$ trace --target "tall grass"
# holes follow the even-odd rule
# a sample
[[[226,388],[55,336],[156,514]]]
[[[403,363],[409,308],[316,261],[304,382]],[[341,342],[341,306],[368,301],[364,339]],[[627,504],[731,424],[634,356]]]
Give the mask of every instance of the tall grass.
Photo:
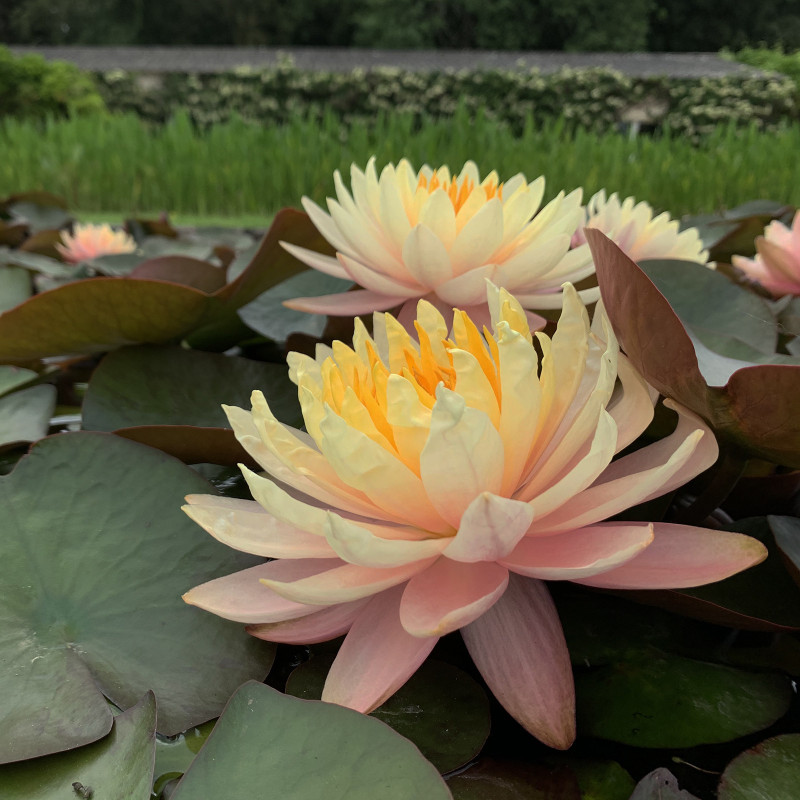
[[[6,118],[0,125],[0,196],[37,187],[64,195],[73,208],[124,212],[163,209],[176,213],[225,215],[270,214],[283,205],[297,205],[302,194],[319,201],[332,192],[334,169],[347,173],[352,162],[362,165],[375,154],[379,165],[408,156],[414,165],[446,163],[457,168],[472,158],[484,172],[496,168],[502,180],[522,170],[529,178],[544,174],[550,195],[583,185],[586,196],[601,188],[646,199],[657,208],[679,214],[713,210],[764,197],[800,205],[800,127],[769,134],[751,130],[721,129],[697,146],[673,136],[627,138],[621,135],[571,131],[561,122],[542,129],[529,123],[520,137],[482,117],[472,122],[463,110],[452,118],[416,125],[412,117],[399,114],[382,116],[368,125],[343,127],[332,114],[318,123],[298,118],[281,127],[263,127],[235,120],[200,132],[181,114],[161,128],[149,127],[134,116],[86,117],[35,124]]]

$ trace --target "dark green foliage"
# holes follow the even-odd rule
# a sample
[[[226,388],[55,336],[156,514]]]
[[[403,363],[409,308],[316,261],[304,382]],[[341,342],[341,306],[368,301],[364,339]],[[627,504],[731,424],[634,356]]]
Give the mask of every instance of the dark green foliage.
[[[17,58],[0,45],[0,116],[9,115],[20,117],[62,116],[68,114],[99,111],[104,110],[104,103],[97,91],[94,79],[91,75],[66,62],[48,62],[40,56],[32,54]]]

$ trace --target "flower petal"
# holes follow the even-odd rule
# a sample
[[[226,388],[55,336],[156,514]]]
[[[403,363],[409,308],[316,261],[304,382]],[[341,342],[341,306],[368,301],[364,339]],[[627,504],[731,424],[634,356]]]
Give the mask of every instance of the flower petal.
[[[468,564],[452,561],[445,557],[439,559],[429,568],[413,577],[406,586],[400,606],[400,621],[407,632],[417,637],[442,636],[472,622],[495,604],[506,589],[508,582],[508,570],[494,563],[480,563]]]
[[[556,609],[544,584],[540,581],[511,575],[508,588],[500,600],[485,613],[461,631],[471,657],[494,695],[503,706],[527,731],[550,747],[567,750],[575,739],[575,704],[574,687],[568,651]]]
[[[425,225],[420,224],[414,227],[403,246],[403,260],[411,275],[421,284],[430,290],[454,277],[449,255],[442,241]]]
[[[307,645],[331,640],[344,634],[348,631],[359,614],[369,601],[369,597],[355,601],[326,607],[299,618],[282,622],[257,624],[246,626],[246,631],[257,638],[269,641],[288,644]]]
[[[469,505],[462,515],[458,531],[444,551],[446,558],[464,562],[493,562],[509,554],[523,537],[530,526],[534,516],[534,509],[527,503],[502,497],[483,491]]]
[[[636,557],[617,568],[577,582],[596,587],[618,589],[660,589],[693,587],[719,581],[761,562],[767,557],[767,549],[757,540],[742,534],[667,523],[654,523],[655,537],[652,544]]]
[[[422,664],[438,641],[436,637],[414,637],[407,633],[399,622],[399,606],[404,587],[396,587],[374,597],[357,617],[339,651],[326,679],[322,700],[352,708],[363,713],[369,713],[380,705],[400,688]]]
[[[363,289],[342,293],[322,296],[302,297],[284,301],[283,305],[291,309],[308,313],[322,314],[334,316],[351,316],[365,314],[373,311],[390,309],[401,304],[405,299],[405,295],[389,295]]]
[[[318,609],[314,606],[288,600],[270,589],[260,581],[266,578],[275,578],[282,581],[298,580],[331,569],[331,560],[315,559],[277,560],[209,581],[192,589],[182,596],[184,601],[229,620],[248,623],[278,622],[310,614]]]
[[[331,256],[324,255],[318,252],[297,246],[290,243],[281,241],[279,243],[281,247],[303,263],[325,274],[340,278],[347,279],[348,274],[337,259]]]

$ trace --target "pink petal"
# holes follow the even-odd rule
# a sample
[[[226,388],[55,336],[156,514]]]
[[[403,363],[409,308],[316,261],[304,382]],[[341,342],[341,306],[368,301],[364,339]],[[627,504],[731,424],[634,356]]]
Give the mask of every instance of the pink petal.
[[[263,582],[282,596],[295,602],[316,605],[330,605],[355,600],[382,592],[391,587],[404,582],[433,563],[434,558],[392,568],[378,569],[336,562],[344,565],[323,571],[319,571],[307,578],[303,576],[296,580],[279,578],[274,580],[267,579]],[[325,562],[330,566],[332,561]]]
[[[598,574],[615,568],[636,556],[653,541],[654,536],[651,526],[645,523],[606,523],[546,537],[525,537],[507,557],[500,559],[502,565],[519,574],[543,580],[571,580]]]
[[[400,620],[406,631],[417,637],[442,636],[472,622],[495,604],[502,595],[508,583],[508,570],[494,563],[465,564],[441,558],[430,567],[412,578],[406,586],[400,606]]]
[[[361,600],[329,606],[300,618],[282,622],[248,625],[245,630],[255,637],[269,641],[290,644],[311,644],[328,641],[344,634],[349,630],[357,616],[370,600],[366,598]]]
[[[395,587],[372,598],[353,624],[328,674],[321,700],[352,708],[367,714],[379,706],[402,686],[420,666],[438,641],[437,637],[420,638],[409,635],[399,622],[399,606],[404,587]]]
[[[613,570],[576,582],[603,588],[622,589],[662,589],[695,587],[721,580],[763,561],[768,555],[765,546],[755,539],[741,534],[667,523],[654,523],[655,537],[653,543],[632,560]]]
[[[301,579],[331,568],[331,559],[302,559],[273,561],[201,584],[183,595],[183,600],[190,605],[194,605],[229,620],[248,623],[278,622],[299,617],[317,611],[316,607],[288,600],[263,584],[261,579],[274,578],[286,581]]]
[[[527,503],[498,496],[484,491],[474,499],[463,513],[457,533],[444,551],[447,558],[465,562],[496,561],[511,552],[530,527],[534,514],[532,506]]]
[[[283,305],[289,308],[303,312],[339,316],[353,316],[392,308],[401,304],[406,296],[387,295],[364,289],[360,289],[343,293],[321,296],[296,298],[291,300],[284,301]]]
[[[512,575],[506,593],[490,610],[462,630],[462,635],[474,662],[495,696],[508,712],[531,734],[549,746],[559,749],[568,749],[575,739],[575,706],[574,687],[568,651],[556,609],[543,582]]]
[[[279,241],[280,246],[300,261],[313,268],[326,274],[340,278],[347,279],[348,274],[336,258],[322,254],[318,252],[297,246],[290,243]]]
[[[358,260],[339,253],[338,258],[343,267],[354,282],[365,289],[386,295],[399,296],[404,298],[419,297],[427,292],[428,288],[414,279],[409,273],[405,272],[404,277],[408,280],[403,280],[380,273]]]

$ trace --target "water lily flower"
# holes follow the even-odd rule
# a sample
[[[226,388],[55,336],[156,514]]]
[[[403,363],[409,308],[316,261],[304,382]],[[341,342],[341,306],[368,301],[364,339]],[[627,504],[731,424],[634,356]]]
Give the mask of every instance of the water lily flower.
[[[374,315],[374,337],[357,320],[352,348],[341,342],[319,347],[316,358],[290,353],[290,376],[297,386],[307,433],[279,423],[260,391],[252,394],[252,410],[225,408],[237,438],[268,475],[241,467],[255,501],[200,495],[187,496],[186,513],[223,544],[276,560],[197,586],[185,595],[186,602],[246,625],[252,635],[274,642],[311,644],[347,634],[327,677],[322,699],[368,713],[386,700],[417,670],[441,636],[460,629],[473,660],[499,701],[531,733],[550,746],[567,749],[575,737],[574,685],[564,635],[545,581],[564,580],[613,589],[656,589],[695,586],[719,580],[763,560],[767,551],[758,541],[742,535],[674,524],[604,520],[625,509],[671,491],[713,464],[719,454],[714,437],[699,417],[676,405],[678,428],[665,439],[612,460],[638,437],[652,419],[654,396],[621,353],[601,305],[592,324],[575,288],[565,283],[563,311],[554,337],[531,333],[522,305],[506,291],[490,285],[487,298],[494,332],[480,332],[466,313],[455,310],[451,339],[445,318],[427,301],[418,302],[416,341],[389,313]]]
[[[583,228],[587,227],[599,229],[614,242],[635,262],[647,259],[678,259],[707,264],[709,252],[704,248],[697,229],[692,227],[679,232],[679,223],[666,212],[654,217],[652,207],[646,202],[636,202],[634,197],[627,197],[621,203],[616,192],[607,197],[603,189],[592,196],[583,210],[584,218],[572,238],[572,247],[585,246],[586,240]]]
[[[776,297],[787,295],[800,295],[800,212],[796,212],[791,229],[776,219],[765,228],[764,235],[756,238],[755,243],[758,254],[752,259],[736,255],[732,256],[732,264],[744,272],[746,276],[758,282]]]
[[[334,175],[337,199],[327,199],[329,214],[305,196],[301,203],[322,235],[337,250],[337,259],[283,242],[285,249],[309,266],[327,274],[354,281],[361,289],[327,296],[298,298],[285,303],[288,307],[305,312],[347,316],[402,306],[398,318],[411,331],[418,298],[429,300],[449,319],[454,305],[464,309],[479,326],[489,321],[484,287],[486,278],[512,292],[526,309],[560,309],[564,281],[578,282],[594,272],[588,247],[569,250],[570,239],[581,218],[581,190],[559,194],[540,210],[545,184],[543,176],[530,183],[521,172],[502,184],[494,171],[481,180],[477,166],[469,160],[456,177],[444,166],[434,170],[427,165],[416,171],[407,160],[385,166],[378,177],[373,157],[363,172],[353,164],[351,171],[351,192],[346,188],[338,171]],[[585,302],[593,302],[600,294],[595,287],[580,292]],[[545,321],[536,314],[530,320],[538,327]]]
[[[90,224],[75,224],[73,233],[61,232],[62,243],[57,243],[56,248],[65,260],[70,263],[76,263],[106,255],[135,252],[136,244],[133,238],[124,231],[115,231],[107,224],[98,225]]]

